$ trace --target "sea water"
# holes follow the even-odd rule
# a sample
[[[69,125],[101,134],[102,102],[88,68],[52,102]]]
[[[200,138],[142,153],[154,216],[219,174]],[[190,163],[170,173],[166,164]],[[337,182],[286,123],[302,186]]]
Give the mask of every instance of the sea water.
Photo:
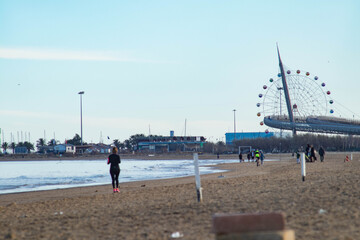
[[[85,186],[102,185],[111,183],[111,178],[109,172],[109,167],[106,163],[106,160],[79,160],[47,161],[24,161],[0,162],[0,194],[56,189]],[[188,176],[194,176],[194,169],[193,160],[125,160],[120,163],[121,171],[119,181],[124,182],[173,178]],[[209,166],[224,163],[231,163],[238,162],[238,160],[218,160],[199,160],[200,168],[200,174],[222,172]]]

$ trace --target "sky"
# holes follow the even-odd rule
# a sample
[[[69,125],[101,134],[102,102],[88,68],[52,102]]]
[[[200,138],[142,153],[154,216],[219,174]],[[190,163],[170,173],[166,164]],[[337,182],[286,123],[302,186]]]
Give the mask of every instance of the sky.
[[[355,0],[251,1],[175,0],[151,1],[124,0],[120,1],[71,0],[55,1],[31,0],[0,0],[0,125],[3,141],[11,142],[11,134],[14,141],[29,141],[35,143],[39,138],[54,139],[63,142],[81,132],[80,109],[80,90],[86,92],[82,96],[83,138],[84,142],[99,142],[110,143],[115,139],[123,141],[134,134],[148,134],[168,136],[172,129],[176,135],[204,136],[211,142],[225,141],[225,132],[234,132],[234,112],[236,132],[265,131],[266,127],[260,125],[256,104],[263,85],[279,72],[276,44],[278,43],[282,60],[288,68],[305,70],[315,74],[325,82],[336,102],[353,111],[354,116],[359,116],[359,98],[360,81],[358,72],[360,64],[360,1]]]

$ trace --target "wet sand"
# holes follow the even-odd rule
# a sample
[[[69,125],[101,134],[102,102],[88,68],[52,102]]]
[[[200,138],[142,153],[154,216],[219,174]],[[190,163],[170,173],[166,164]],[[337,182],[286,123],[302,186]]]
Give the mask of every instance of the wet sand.
[[[317,239],[351,240],[360,239],[360,154],[354,154],[353,161],[344,163],[345,153],[327,155],[324,163],[317,162],[306,164],[307,173],[305,182],[302,181],[300,167],[293,158],[288,157],[279,162],[268,162],[257,168],[255,163],[223,164],[221,168],[231,170],[227,173],[202,175],[203,203],[197,203],[194,177],[127,183],[121,184],[120,193],[113,194],[111,185],[0,195],[0,239],[172,239],[171,234],[179,231],[183,239],[215,239],[215,235],[211,232],[211,216],[216,213],[236,213],[281,212],[285,214],[287,227],[296,231],[296,239],[319,240]]]

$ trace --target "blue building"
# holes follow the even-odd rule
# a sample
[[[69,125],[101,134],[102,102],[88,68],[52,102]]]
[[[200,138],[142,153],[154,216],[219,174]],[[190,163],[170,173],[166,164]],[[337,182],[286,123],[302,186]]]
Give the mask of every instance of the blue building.
[[[70,144],[59,144],[54,146],[54,153],[59,154],[68,153],[72,153],[73,155],[76,151],[76,147],[74,145]]]
[[[28,149],[25,147],[15,147],[14,151],[16,155],[17,154],[28,154]]]
[[[234,138],[234,134],[233,132],[231,133],[225,133],[226,140],[226,144],[229,145],[233,144],[234,139],[239,140],[246,139],[266,138],[272,137],[276,135],[275,134],[274,132],[267,132],[269,133],[261,132],[247,132],[235,133],[235,138]]]

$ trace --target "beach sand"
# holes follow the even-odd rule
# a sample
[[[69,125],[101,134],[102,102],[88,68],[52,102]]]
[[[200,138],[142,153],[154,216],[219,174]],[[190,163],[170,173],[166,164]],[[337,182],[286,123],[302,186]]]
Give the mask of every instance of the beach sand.
[[[120,193],[113,194],[111,185],[22,193],[0,195],[0,239],[171,239],[172,233],[179,232],[183,239],[215,239],[215,235],[211,232],[212,224],[212,215],[216,213],[238,213],[281,212],[285,214],[287,228],[294,230],[297,239],[316,240],[320,239],[353,240],[360,239],[360,154],[354,154],[353,161],[344,163],[345,153],[327,154],[324,162],[306,163],[306,181],[302,181],[300,164],[296,164],[296,160],[289,157],[279,162],[268,162],[257,168],[255,163],[224,164],[219,167],[232,171],[201,176],[203,191],[203,203],[197,203],[194,177],[127,183],[121,184]]]

